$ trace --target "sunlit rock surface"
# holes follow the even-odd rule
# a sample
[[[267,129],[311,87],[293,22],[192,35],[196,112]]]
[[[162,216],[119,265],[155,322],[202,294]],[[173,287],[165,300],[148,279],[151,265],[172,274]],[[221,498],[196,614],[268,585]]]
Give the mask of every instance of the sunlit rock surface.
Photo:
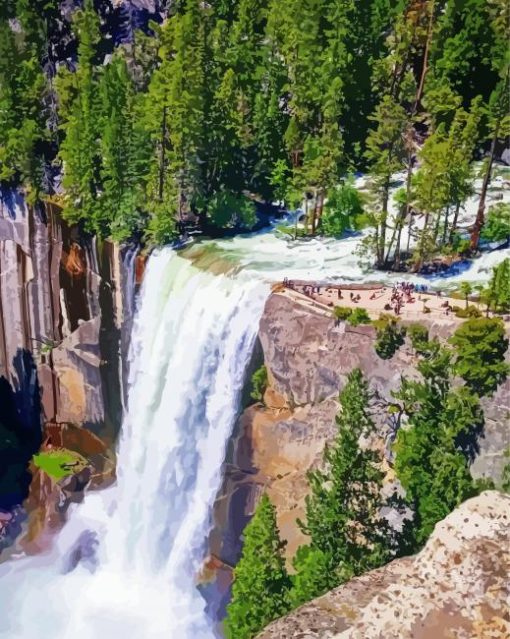
[[[384,568],[370,572],[303,606],[284,618],[275,622],[259,635],[257,639],[437,639],[441,638],[470,639],[503,639],[510,636],[509,608],[510,538],[510,496],[493,491],[487,491],[463,504],[436,526],[432,535],[423,550],[414,557],[396,560]]]
[[[283,538],[287,540],[286,555],[291,558],[299,545],[306,541],[295,520],[303,518],[305,498],[308,488],[306,476],[308,471],[320,463],[325,444],[333,438],[336,432],[335,417],[339,410],[338,395],[352,369],[360,366],[379,397],[374,397],[373,408],[380,435],[380,445],[389,461],[394,434],[388,422],[383,400],[391,400],[391,393],[399,388],[402,376],[416,377],[416,357],[408,339],[391,360],[381,360],[374,350],[376,331],[372,326],[352,327],[343,322],[336,326],[330,315],[317,312],[284,295],[273,293],[267,300],[260,325],[259,337],[269,378],[269,385],[262,404],[256,404],[246,409],[239,420],[227,462],[224,484],[216,506],[216,525],[211,537],[211,552],[229,565],[235,565],[242,546],[241,533],[252,514],[261,493],[266,489],[277,509],[278,524]],[[483,400],[486,422],[479,453],[471,469],[474,477],[488,476],[498,481],[505,461],[504,452],[507,445],[510,385],[508,381],[491,397]],[[434,322],[424,317],[420,322],[428,326],[431,335],[445,341],[459,324],[455,321]]]

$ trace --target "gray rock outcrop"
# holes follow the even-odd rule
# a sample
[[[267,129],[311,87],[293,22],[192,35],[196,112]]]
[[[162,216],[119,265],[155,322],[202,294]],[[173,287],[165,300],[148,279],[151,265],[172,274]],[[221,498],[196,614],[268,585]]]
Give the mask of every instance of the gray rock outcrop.
[[[435,639],[451,637],[457,639],[504,639],[510,635],[509,601],[510,593],[510,496],[493,491],[487,491],[463,504],[437,525],[423,550],[413,557],[396,560],[384,567],[354,579],[271,624],[256,639]]]

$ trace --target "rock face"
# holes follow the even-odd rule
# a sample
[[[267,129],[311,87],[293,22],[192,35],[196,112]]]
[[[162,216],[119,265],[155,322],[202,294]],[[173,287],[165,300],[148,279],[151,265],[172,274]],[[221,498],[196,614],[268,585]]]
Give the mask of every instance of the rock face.
[[[242,413],[233,437],[226,467],[224,483],[216,505],[215,522],[210,545],[212,555],[229,566],[235,565],[241,552],[243,529],[250,518],[261,493],[266,490],[277,509],[278,524],[283,538],[287,540],[286,553],[290,559],[297,547],[307,541],[295,521],[303,517],[307,486],[306,473],[320,462],[325,445],[336,433],[335,418],[339,408],[338,395],[352,369],[359,366],[369,379],[372,389],[387,400],[399,386],[401,375],[416,376],[414,353],[408,341],[390,360],[381,360],[374,351],[375,329],[370,326],[352,327],[343,323],[336,326],[330,316],[304,306],[284,295],[273,293],[268,299],[260,324],[259,338],[264,362],[268,370],[269,384],[262,404],[251,406]],[[503,452],[507,444],[510,386],[507,382],[492,398],[484,401],[486,421],[485,436],[480,443],[480,452],[472,467],[473,475],[499,478],[504,461]],[[431,336],[447,339],[459,324],[454,321],[432,322],[425,317],[421,322],[427,325]],[[378,414],[375,400],[375,419],[379,421],[381,444],[389,457],[393,433],[382,410]]]
[[[134,307],[136,249],[132,248],[122,249],[106,241],[99,246],[94,238],[84,236],[61,220],[57,208],[49,204],[43,209],[29,208],[16,192],[4,192],[0,200],[0,373],[16,390],[23,385],[23,371],[15,364],[23,353],[31,355],[36,366],[41,397],[43,421],[57,423],[71,422],[91,428],[113,441],[119,427],[123,397],[122,392],[123,364]]]
[[[121,247],[108,242],[100,243],[63,222],[56,206],[48,204],[43,208],[28,207],[21,196],[14,191],[0,192],[0,401],[3,419],[12,429],[14,421],[22,431],[32,433],[33,453],[42,442],[79,451],[81,446],[90,461],[96,477],[107,481],[113,472],[112,449],[120,428],[125,397],[129,339],[134,310],[135,291],[143,272],[143,262],[136,247]],[[25,540],[32,548],[43,547],[47,533],[62,523],[66,510],[62,504],[76,499],[90,480],[79,482],[73,488],[56,486],[39,472],[35,472],[26,505],[29,512]],[[21,495],[7,503],[0,502],[0,511],[4,510],[0,528],[0,547],[11,542],[20,532],[20,522],[27,515],[18,508],[11,510],[25,495]]]
[[[286,617],[275,622],[259,635],[257,639],[436,639],[449,637],[459,639],[503,639],[510,636],[510,624],[508,605],[510,594],[510,497],[494,491],[488,491],[466,502],[438,524],[423,550],[413,557],[396,560],[385,567],[355,579],[298,609]]]
[[[229,522],[247,522],[259,495],[266,488],[278,510],[278,521],[283,537],[288,540],[287,552],[289,557],[304,540],[295,522],[303,513],[307,471],[319,462],[325,444],[335,434],[335,417],[338,411],[338,395],[352,369],[359,366],[370,380],[371,388],[387,400],[399,386],[402,375],[416,377],[416,358],[408,342],[389,360],[380,359],[373,348],[377,333],[372,326],[352,327],[343,322],[336,326],[331,317],[301,305],[289,297],[275,293],[269,297],[261,320],[259,336],[269,380],[264,403],[249,407],[241,417],[234,438],[223,491],[218,504],[221,511],[217,520]],[[509,410],[510,387],[508,383],[498,389],[494,397],[484,401],[486,421],[485,435],[480,444],[480,453],[473,466],[474,476],[499,477],[504,462],[503,451]],[[235,563],[241,546],[237,532],[223,531],[222,549],[214,545],[214,552],[228,563]],[[454,321],[431,322],[425,318],[421,322],[428,326],[431,336],[446,340],[459,324]],[[380,432],[388,450],[393,435],[381,410]],[[375,403],[375,420],[379,419]]]

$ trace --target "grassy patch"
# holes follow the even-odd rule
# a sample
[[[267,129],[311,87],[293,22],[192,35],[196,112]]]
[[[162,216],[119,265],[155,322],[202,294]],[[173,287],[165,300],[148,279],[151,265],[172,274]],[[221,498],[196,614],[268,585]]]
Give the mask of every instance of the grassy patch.
[[[82,456],[75,452],[62,448],[37,453],[33,458],[34,464],[50,476],[58,480],[62,478],[76,473],[82,470],[88,464]]]

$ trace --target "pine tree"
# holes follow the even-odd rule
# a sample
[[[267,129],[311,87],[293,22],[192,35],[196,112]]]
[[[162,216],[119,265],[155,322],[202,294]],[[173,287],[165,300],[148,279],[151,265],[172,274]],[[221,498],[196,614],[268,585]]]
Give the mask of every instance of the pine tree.
[[[424,543],[432,531],[435,524],[466,499],[476,494],[477,488],[470,475],[469,469],[484,422],[483,414],[477,397],[466,387],[452,388],[450,379],[452,354],[433,340],[425,350],[422,345],[421,352],[425,353],[417,367],[422,376],[422,381],[413,381],[403,378],[400,390],[395,396],[408,422],[399,430],[394,447],[396,456],[394,466],[396,474],[406,492],[406,499],[415,513],[413,532],[415,543],[419,546]]]
[[[404,159],[406,155],[406,142],[407,116],[404,108],[394,101],[390,95],[385,95],[381,101],[370,120],[376,123],[376,127],[369,132],[366,144],[367,148],[365,155],[370,165],[370,188],[376,199],[376,210],[374,214],[375,233],[374,240],[376,259],[379,268],[385,263],[386,239],[388,224],[388,211],[390,186],[392,175],[403,168]]]
[[[449,341],[455,347],[455,369],[457,374],[464,379],[468,387],[481,397],[485,395],[492,395],[499,385],[504,382],[508,375],[510,368],[505,361],[505,354],[508,348],[509,341],[506,337],[502,321],[498,318],[475,318],[466,321],[457,329]],[[505,283],[508,292],[508,278]]]
[[[349,375],[346,385],[340,395],[341,411],[337,418],[338,432],[334,443],[325,449],[323,457],[323,469],[311,471],[308,476],[311,493],[306,499],[306,520],[299,523],[304,533],[310,537],[310,551],[300,550],[295,565],[298,571],[292,596],[294,603],[322,593],[326,587],[333,587],[354,576],[381,565],[390,559],[398,550],[398,537],[381,514],[381,509],[390,503],[381,493],[384,474],[380,468],[381,460],[378,453],[367,446],[377,430],[369,412],[369,389],[360,369],[354,369]],[[327,566],[327,578],[314,566],[313,557],[319,558],[322,566]],[[362,438],[364,445],[359,444]]]
[[[109,222],[110,230],[113,238],[118,241],[128,239],[136,230],[140,230],[142,224],[141,213],[144,203],[144,190],[145,168],[148,157],[148,142],[147,137],[138,122],[137,96],[125,60],[117,55],[105,69],[99,85],[99,92],[101,99],[101,120],[100,124],[101,140],[101,175],[103,190],[100,199],[100,205]]]
[[[23,21],[17,29],[9,19],[10,13],[6,12],[5,16],[0,16],[0,180],[22,184],[29,203],[34,204],[40,197],[44,180],[44,143],[49,135],[46,126],[47,113],[43,105],[44,96],[47,91],[47,84],[40,64],[38,42],[35,33],[29,28],[28,13],[22,13]]]
[[[284,544],[280,539],[276,521],[276,510],[265,493],[259,503],[252,519],[245,529],[242,555],[234,570],[234,578],[231,603],[227,606],[227,617],[225,623],[227,636],[233,639],[250,639],[269,623],[289,610],[288,595],[290,581],[286,571],[283,555]]]
[[[183,222],[184,217],[204,196],[203,170],[201,160],[205,137],[206,78],[205,73],[207,34],[207,18],[198,0],[186,0],[181,10],[174,13],[160,31],[161,45],[159,53],[161,62],[151,81],[146,104],[145,129],[153,144],[153,152],[150,164],[147,190],[150,198],[155,202],[148,230],[148,237],[157,243],[168,241],[176,234],[177,226]]]
[[[70,94],[65,93],[60,97],[69,110],[61,125],[65,138],[61,145],[59,154],[63,164],[63,184],[65,191],[63,198],[63,216],[68,220],[75,223],[82,220],[87,230],[103,235],[108,235],[108,215],[98,205],[98,198],[101,190],[100,175],[100,150],[99,137],[100,107],[98,99],[98,71],[95,65],[95,59],[100,38],[99,25],[99,18],[94,9],[92,0],[85,0],[83,9],[78,11],[75,16],[75,23],[79,41],[77,70],[70,85]],[[69,86],[62,82],[58,85],[61,90]]]

